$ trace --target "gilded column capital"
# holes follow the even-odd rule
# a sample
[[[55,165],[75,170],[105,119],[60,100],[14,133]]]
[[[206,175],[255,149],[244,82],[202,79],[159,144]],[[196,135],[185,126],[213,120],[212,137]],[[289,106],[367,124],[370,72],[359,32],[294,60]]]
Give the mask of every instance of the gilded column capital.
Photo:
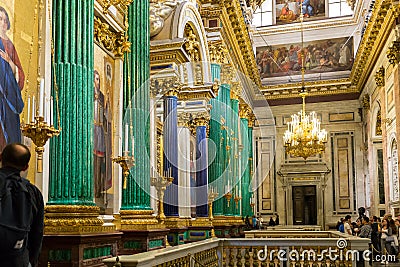
[[[393,41],[393,42],[392,46],[389,47],[387,53],[387,57],[389,60],[390,64],[395,65],[397,65],[400,61],[400,41]]]
[[[234,76],[234,69],[232,65],[228,64],[224,64],[222,67],[221,72],[221,83],[224,84],[231,84]]]
[[[217,40],[219,41],[210,41],[208,42],[208,46],[210,57],[210,61],[221,65],[225,63],[226,63],[228,50],[221,40]]]
[[[182,87],[182,83],[180,81],[178,76],[171,76],[173,77],[168,77],[152,78],[150,82],[150,91],[151,97],[155,97],[159,94],[161,94],[165,96],[177,96],[180,91]]]
[[[363,97],[362,101],[362,105],[364,109],[368,111],[370,108],[370,98],[369,94],[365,94]]]
[[[379,87],[383,87],[385,84],[385,71],[384,67],[380,67],[378,71],[376,72],[375,77],[375,81],[377,86]]]
[[[191,116],[190,125],[189,125],[192,135],[196,136],[196,128],[201,126],[205,126],[207,130],[207,134],[208,136],[209,126],[210,115],[208,111],[200,111],[202,112],[197,112],[191,113]]]
[[[240,118],[247,119],[249,120],[250,114],[251,112],[249,107],[248,104],[244,103],[239,103],[239,114]]]
[[[191,118],[191,114],[187,112],[180,112],[182,113],[178,113],[178,127],[184,127],[189,128],[190,126]]]
[[[230,93],[230,97],[231,99],[238,100],[239,98],[240,93],[241,95],[242,88],[240,82],[232,82],[232,85]]]
[[[254,126],[254,125],[256,118],[253,112],[250,111],[249,113],[248,126],[249,128],[253,128]]]

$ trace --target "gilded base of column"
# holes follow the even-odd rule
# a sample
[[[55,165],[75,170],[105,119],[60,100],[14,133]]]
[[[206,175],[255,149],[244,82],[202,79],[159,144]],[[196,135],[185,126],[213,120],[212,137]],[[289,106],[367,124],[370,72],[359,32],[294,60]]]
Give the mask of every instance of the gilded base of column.
[[[167,217],[164,222],[167,228],[171,229],[180,228],[185,228],[189,226],[190,224],[190,220],[186,218],[174,217]]]
[[[125,230],[152,230],[156,229],[165,228],[165,226],[159,223],[155,216],[153,214],[153,210],[120,210],[120,223],[121,227],[120,230],[124,231]]]
[[[100,208],[96,206],[68,205],[49,205],[45,207],[45,217],[44,222],[45,226],[44,231],[45,234],[75,234],[98,233],[112,232],[116,230],[115,225],[110,225],[104,226],[103,220],[99,218],[99,214]]]
[[[212,222],[214,226],[220,226],[233,225],[237,225],[238,221],[236,217],[234,216],[214,216],[213,221],[214,222]]]
[[[190,226],[197,227],[212,227],[213,225],[211,220],[207,217],[201,217],[199,218],[194,219],[196,220],[191,220],[190,222]]]

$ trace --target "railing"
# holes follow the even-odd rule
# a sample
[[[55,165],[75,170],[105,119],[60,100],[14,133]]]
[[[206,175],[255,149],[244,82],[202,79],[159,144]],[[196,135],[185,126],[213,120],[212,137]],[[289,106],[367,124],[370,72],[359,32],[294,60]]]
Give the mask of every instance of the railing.
[[[234,266],[238,267],[253,266],[284,267],[311,267],[315,266],[334,267],[340,267],[355,266],[355,260],[358,255],[363,256],[364,251],[368,252],[368,245],[369,239],[355,237],[346,235],[338,232],[292,231],[277,232],[263,231],[253,231],[256,236],[264,233],[264,237],[246,238],[233,238],[225,239],[215,238],[188,244],[153,251],[134,255],[120,256],[119,259],[122,267],[165,267],[169,266],[184,267],[201,267]],[[114,266],[116,259],[113,258],[103,261],[110,267]],[[290,238],[286,237],[289,233]]]

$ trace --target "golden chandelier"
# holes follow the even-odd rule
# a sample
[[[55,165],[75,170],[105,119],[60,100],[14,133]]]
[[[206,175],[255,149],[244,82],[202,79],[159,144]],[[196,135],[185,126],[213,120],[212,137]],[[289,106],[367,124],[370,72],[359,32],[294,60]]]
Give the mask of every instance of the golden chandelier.
[[[302,65],[301,69],[302,81],[302,87],[300,95],[302,98],[302,110],[297,114],[293,114],[291,117],[291,122],[288,122],[288,129],[285,131],[283,139],[286,153],[295,157],[301,157],[305,160],[309,157],[324,152],[327,139],[327,133],[325,129],[320,129],[321,123],[314,111],[309,114],[306,114],[305,105],[305,98],[307,94],[304,83],[304,77],[305,71],[304,64],[303,31],[303,15],[300,11],[301,33],[301,57]]]
[[[314,111],[309,114],[306,114],[305,107],[305,98],[307,94],[303,86],[302,92],[299,94],[302,98],[302,110],[297,114],[293,114],[291,117],[291,122],[288,122],[288,128],[283,136],[286,153],[291,155],[295,157],[301,157],[305,160],[309,157],[324,152],[325,148],[325,144],[327,141],[327,133],[325,129],[320,129],[321,123]]]

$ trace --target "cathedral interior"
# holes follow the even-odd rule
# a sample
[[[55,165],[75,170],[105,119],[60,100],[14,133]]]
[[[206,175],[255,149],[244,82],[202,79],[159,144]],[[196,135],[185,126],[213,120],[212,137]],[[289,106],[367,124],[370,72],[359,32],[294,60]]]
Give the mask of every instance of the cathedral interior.
[[[0,0],[1,74],[0,149],[8,143],[21,142],[29,147],[33,156],[25,176],[41,190],[45,203],[45,232],[39,266],[251,266],[285,266],[275,258],[261,260],[258,253],[266,246],[273,248],[290,247],[294,248],[315,247],[319,250],[334,245],[340,237],[354,248],[363,249],[369,244],[361,238],[350,238],[336,231],[336,223],[347,214],[357,218],[361,207],[367,216],[400,215],[397,138],[400,134],[400,124],[396,118],[400,111],[400,2],[392,0],[86,0]],[[250,230],[253,218],[264,223],[260,230]],[[354,260],[343,260],[334,266],[353,266]],[[279,225],[267,225],[271,219]]]

